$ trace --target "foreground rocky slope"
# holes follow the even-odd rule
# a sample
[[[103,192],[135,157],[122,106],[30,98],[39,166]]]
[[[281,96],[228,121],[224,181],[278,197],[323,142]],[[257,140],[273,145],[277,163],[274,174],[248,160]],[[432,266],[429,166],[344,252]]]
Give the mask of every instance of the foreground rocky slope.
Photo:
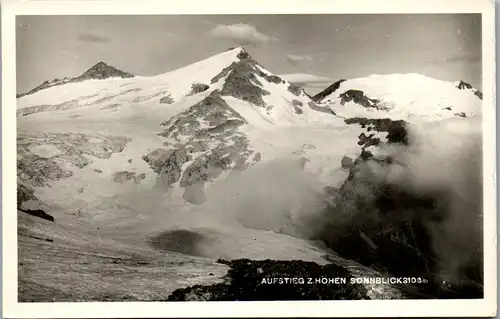
[[[176,253],[162,254],[155,250],[110,239],[102,235],[99,230],[55,223],[18,211],[18,252],[19,256],[18,267],[19,286],[18,291],[20,302],[102,301],[163,300],[175,290],[182,286],[186,287],[198,284],[210,284],[222,282],[222,277],[227,273],[228,267],[210,260]]]
[[[19,258],[19,301],[24,302],[71,301],[139,301],[212,300],[279,300],[304,299],[313,300],[336,299],[342,300],[357,299],[398,299],[412,297],[422,297],[417,290],[407,287],[396,288],[391,286],[359,284],[351,285],[333,285],[323,280],[314,284],[300,283],[294,285],[274,283],[262,284],[262,279],[283,277],[310,278],[356,278],[369,275],[382,276],[354,262],[345,261],[334,255],[326,255],[322,266],[312,262],[296,261],[253,261],[249,260],[219,261],[172,252],[160,253],[156,250],[139,245],[133,245],[110,239],[97,229],[86,229],[68,225],[64,226],[31,216],[20,211],[18,215]]]

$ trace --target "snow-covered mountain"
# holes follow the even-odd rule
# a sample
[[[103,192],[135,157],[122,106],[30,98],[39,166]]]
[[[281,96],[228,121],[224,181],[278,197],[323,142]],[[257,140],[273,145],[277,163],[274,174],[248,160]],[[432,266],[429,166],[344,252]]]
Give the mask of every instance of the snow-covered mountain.
[[[55,79],[51,81],[45,81],[40,85],[33,89],[25,93],[17,94],[17,98],[27,95],[35,93],[41,90],[46,89],[50,87],[61,85],[69,83],[73,83],[85,81],[91,79],[105,79],[113,77],[128,78],[135,77],[132,74],[124,72],[106,64],[106,63],[100,61],[81,75],[73,78],[66,77],[63,79]]]
[[[176,70],[155,76],[134,76],[101,62],[79,77],[38,88],[17,99],[18,155],[18,207],[40,208],[54,216],[57,222],[82,232],[97,228],[101,236],[123,243],[150,247],[149,238],[163,233],[187,229],[196,235],[198,246],[187,250],[189,254],[210,258],[298,259],[321,262],[325,251],[310,243],[317,231],[311,220],[314,210],[324,210],[328,201],[318,200],[318,194],[345,189],[355,174],[358,162],[378,157],[384,147],[391,144],[409,145],[406,123],[431,123],[446,120],[468,121],[481,115],[481,100],[478,91],[464,84],[444,82],[416,74],[374,75],[364,78],[339,81],[313,97],[308,96],[301,87],[277,76],[253,59],[244,48],[238,47]],[[185,249],[170,241],[165,250],[186,253]],[[364,243],[374,244],[364,235]]]
[[[372,117],[387,116],[407,120],[425,118],[429,120],[447,118],[459,115],[473,116],[480,112],[480,101],[482,97],[479,91],[464,82],[449,82],[438,80],[419,74],[393,74],[389,75],[373,75],[363,78],[337,81],[322,92],[312,98],[320,104],[336,105],[332,108],[340,114],[348,116],[356,115]],[[385,110],[382,114],[376,110]]]
[[[302,90],[266,70],[242,48],[237,48],[177,70],[154,77],[147,77],[96,79],[50,87],[18,99],[18,124],[21,140],[25,129],[42,133],[59,133],[101,134],[118,135],[131,140],[113,163],[102,167],[94,161],[84,169],[104,171],[101,176],[116,174],[113,167],[121,167],[125,170],[144,176],[160,185],[185,187],[210,181],[229,169],[245,167],[254,163],[284,157],[298,157],[310,152],[321,161],[329,152],[329,144],[310,143],[317,135],[328,134],[333,138],[338,132],[328,132],[332,126],[342,131],[342,119],[335,117],[328,108],[315,105]],[[56,159],[66,154],[52,147],[45,146],[54,152],[48,155],[50,159]],[[127,157],[131,162],[120,163],[119,157]],[[297,138],[291,142],[288,134],[297,134]],[[345,153],[354,156],[355,151],[352,147]],[[350,136],[355,139],[355,129]],[[80,168],[73,173],[81,173]]]

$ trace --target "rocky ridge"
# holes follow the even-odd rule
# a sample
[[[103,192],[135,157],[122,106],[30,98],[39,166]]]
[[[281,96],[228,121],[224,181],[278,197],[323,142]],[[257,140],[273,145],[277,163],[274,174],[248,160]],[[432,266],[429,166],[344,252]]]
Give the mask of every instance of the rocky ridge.
[[[80,82],[91,79],[105,79],[113,77],[128,78],[134,77],[134,75],[120,70],[108,65],[104,62],[101,61],[96,64],[86,71],[81,75],[73,78],[55,79],[51,81],[45,81],[40,85],[26,93],[16,94],[17,99],[26,95],[30,95],[42,90],[55,86],[57,86],[69,83],[75,83]]]

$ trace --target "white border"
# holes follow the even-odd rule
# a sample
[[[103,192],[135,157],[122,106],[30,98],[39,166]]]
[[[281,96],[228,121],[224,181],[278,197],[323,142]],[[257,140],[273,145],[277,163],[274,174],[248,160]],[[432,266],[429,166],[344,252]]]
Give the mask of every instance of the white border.
[[[495,90],[494,2],[487,0],[450,1],[444,0],[386,0],[382,1],[364,0],[337,1],[319,0],[294,0],[280,1],[258,0],[247,1],[215,0],[208,1],[184,0],[179,2],[167,1],[49,1],[4,1],[2,5],[2,143],[3,199],[2,203],[3,231],[3,316],[10,318],[89,318],[226,317],[242,316],[247,317],[396,317],[451,316],[456,317],[495,316],[497,308],[496,221],[496,184],[494,172],[496,171]],[[17,303],[17,275],[16,188],[16,113],[15,15],[71,15],[102,14],[113,15],[180,14],[259,14],[264,13],[482,13],[483,43],[483,66],[484,140],[484,198],[485,300],[422,300],[374,301],[312,301],[290,302],[178,302],[174,303],[158,302],[26,303]]]

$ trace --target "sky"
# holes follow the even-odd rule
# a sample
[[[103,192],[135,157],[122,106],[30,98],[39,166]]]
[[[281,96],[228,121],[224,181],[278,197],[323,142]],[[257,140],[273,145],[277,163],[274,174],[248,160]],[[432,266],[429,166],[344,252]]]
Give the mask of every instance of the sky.
[[[101,60],[126,72],[144,76],[161,74],[204,59],[224,51],[230,47],[243,45],[253,58],[274,74],[309,74],[306,88],[311,94],[340,79],[358,78],[373,74],[418,73],[442,80],[452,81],[463,80],[481,90],[481,14],[428,14],[356,15],[352,14],[334,15],[177,15],[133,16],[18,16],[16,22],[17,93],[26,92],[47,80],[78,76]]]

